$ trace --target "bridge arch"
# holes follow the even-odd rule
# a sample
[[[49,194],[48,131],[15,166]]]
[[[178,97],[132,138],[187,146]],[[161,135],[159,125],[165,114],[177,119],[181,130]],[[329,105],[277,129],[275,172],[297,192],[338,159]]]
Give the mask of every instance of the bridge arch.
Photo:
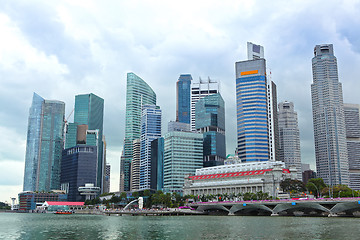
[[[271,215],[273,211],[268,207],[262,204],[251,204],[243,203],[245,204],[241,204],[233,205],[230,209],[230,214],[239,215],[237,214],[244,213],[246,216],[247,214],[256,213],[256,215]]]
[[[318,203],[313,202],[305,203],[294,202],[290,203],[284,203],[276,205],[274,209],[273,210],[273,214],[278,214],[284,211],[292,211],[290,212],[298,211],[302,211],[304,212],[305,210],[310,211],[312,210],[317,211],[324,212],[330,214],[331,211],[325,207]]]

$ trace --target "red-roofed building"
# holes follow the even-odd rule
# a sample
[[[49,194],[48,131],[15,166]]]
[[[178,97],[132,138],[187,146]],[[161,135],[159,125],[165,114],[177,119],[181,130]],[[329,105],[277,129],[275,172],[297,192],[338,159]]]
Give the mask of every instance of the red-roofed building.
[[[267,193],[271,196],[277,197],[280,190],[280,184],[282,180],[289,178],[296,179],[296,168],[286,169],[284,162],[253,162],[251,163],[242,163],[234,164],[198,169],[195,175],[185,177],[184,190],[184,195],[189,195],[189,194],[197,196],[201,195],[218,194],[236,194],[249,192],[254,193],[262,191],[263,193]]]
[[[65,211],[72,210],[83,209],[84,207],[84,202],[67,202],[49,201],[45,201],[41,207],[42,210],[53,211],[58,211],[60,210]]]

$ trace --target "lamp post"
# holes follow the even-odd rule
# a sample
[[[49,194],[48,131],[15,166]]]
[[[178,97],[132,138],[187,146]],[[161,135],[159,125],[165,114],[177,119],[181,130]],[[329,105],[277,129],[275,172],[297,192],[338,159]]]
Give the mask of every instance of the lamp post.
[[[319,199],[319,196],[321,197],[321,193],[319,192],[319,190],[316,185],[313,183],[312,182],[307,182],[313,185],[316,189],[317,190],[317,194]],[[320,195],[319,195],[320,194]]]
[[[342,197],[340,195],[341,191],[341,189],[339,192],[338,198]]]

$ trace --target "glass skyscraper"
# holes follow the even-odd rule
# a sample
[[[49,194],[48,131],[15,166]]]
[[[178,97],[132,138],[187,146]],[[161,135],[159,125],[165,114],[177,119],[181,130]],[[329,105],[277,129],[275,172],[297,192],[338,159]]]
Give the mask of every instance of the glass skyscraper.
[[[295,166],[297,170],[297,180],[302,180],[301,158],[300,145],[300,137],[298,125],[298,118],[297,113],[294,109],[294,103],[286,101],[279,103],[278,119],[279,127],[279,139],[280,137],[279,146],[279,160],[285,163],[286,168],[290,168],[291,166]]]
[[[131,164],[130,166],[133,156],[133,141],[140,138],[141,132],[141,115],[142,105],[156,105],[156,94],[146,82],[139,77],[133,73],[127,73],[127,84],[126,107],[125,134],[124,146],[123,153],[121,157],[120,170],[120,191],[130,191],[130,178],[131,170],[130,172]]]
[[[203,143],[204,167],[208,167],[220,165],[223,165],[226,157],[225,130],[225,104],[223,99],[219,93],[204,97],[195,104],[195,127],[198,132],[203,133],[204,140]]]
[[[179,132],[173,131],[165,134],[164,139],[164,191],[175,192],[183,192],[184,178],[186,174],[195,174],[195,170],[203,167],[203,134],[199,133],[187,132]]]
[[[104,154],[102,138],[103,140],[103,126],[104,104],[104,99],[92,93],[88,94],[75,95],[74,123],[69,123],[67,129],[65,149],[76,146],[78,144],[84,144],[85,141],[87,145],[93,145],[98,147],[97,154],[97,177],[96,186],[103,188],[103,178],[105,170]],[[86,124],[88,130],[98,130],[97,135],[96,134],[97,139],[84,139],[83,142],[79,142],[79,133],[83,132],[84,137],[88,138],[95,135],[90,135],[86,131],[82,131],[78,128],[84,128]]]
[[[159,106],[151,105],[142,105],[141,126],[140,149],[140,189],[150,189],[151,181],[151,171],[154,171],[151,168],[151,142],[156,139],[161,137],[161,117],[162,113]]]
[[[338,79],[337,59],[334,55],[332,44],[324,44],[322,45],[316,45],[314,49],[314,56],[312,60],[313,82],[311,86],[312,105],[314,132],[317,178],[323,178],[325,183],[329,185],[345,184],[349,185],[349,168],[346,143],[346,138],[344,112],[343,101],[342,86]]]
[[[236,62],[236,86],[237,120],[237,153],[242,162],[255,161],[267,161],[270,159],[269,154],[269,140],[268,117],[268,101],[267,88],[266,67],[266,63],[265,59],[261,58],[259,59]]]
[[[23,190],[26,191],[47,191],[60,189],[60,170],[61,156],[63,148],[63,143],[65,104],[64,102],[51,100],[45,100],[34,92],[33,101],[29,113],[27,140],[25,163],[24,181]]]
[[[177,95],[176,114],[176,121],[179,122],[186,123],[190,124],[191,114],[190,104],[191,98],[191,86],[192,76],[189,74],[181,74],[176,84]]]

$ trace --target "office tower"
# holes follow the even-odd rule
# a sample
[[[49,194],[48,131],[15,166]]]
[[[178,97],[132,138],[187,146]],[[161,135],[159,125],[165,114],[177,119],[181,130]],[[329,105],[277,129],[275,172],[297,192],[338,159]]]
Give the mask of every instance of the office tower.
[[[177,96],[176,107],[176,121],[179,122],[186,123],[190,124],[190,99],[191,99],[190,95],[192,76],[189,74],[181,74],[176,84],[176,92]]]
[[[65,149],[73,147],[79,144],[85,144],[95,146],[97,146],[97,180],[95,184],[96,186],[100,187],[103,193],[103,185],[105,162],[104,158],[103,129],[104,100],[104,99],[92,93],[88,94],[75,95],[74,123],[68,123],[66,134]],[[97,131],[96,139],[90,140],[86,142],[86,136],[90,137],[92,135],[86,135],[91,132],[88,132],[84,130]]]
[[[332,186],[339,184],[349,185],[349,168],[346,143],[346,138],[342,91],[342,86],[338,79],[337,61],[334,55],[332,44],[324,44],[322,45],[316,45],[314,49],[314,56],[312,60],[313,82],[311,85],[312,105],[314,133],[316,162],[317,177],[323,178],[325,183]]]
[[[346,136],[347,148],[349,167],[349,187],[354,190],[360,190],[360,104],[344,104],[345,121],[346,131]]]
[[[44,191],[48,192],[52,190],[60,189],[60,170],[61,156],[63,148],[63,143],[65,104],[64,102],[51,100],[45,100],[34,92],[32,103],[29,112],[27,139],[25,162],[24,180],[23,191]]]
[[[187,132],[177,132],[176,131],[165,134],[164,139],[164,191],[177,192],[182,192],[184,182],[184,178],[186,174],[195,174],[195,170],[203,167],[203,134],[199,133]]]
[[[278,120],[280,144],[279,148],[280,152],[279,160],[285,163],[286,168],[290,168],[290,166],[295,166],[297,170],[297,180],[302,180],[302,166],[301,162],[300,141],[300,137],[299,133],[297,112],[294,109],[294,103],[286,101],[279,103]]]
[[[79,194],[78,188],[90,183],[95,185],[97,180],[97,162],[98,150],[97,146],[93,145],[78,145],[73,147],[65,149],[62,153],[61,174],[61,190],[63,190],[67,193],[68,197],[68,201],[84,201],[85,197]]]
[[[120,172],[120,190],[121,192],[130,190],[130,165],[132,160],[133,152],[133,140],[140,138],[141,132],[141,113],[142,105],[156,105],[156,94],[146,82],[139,77],[133,73],[127,73],[127,85],[126,108],[125,133],[124,147],[123,152],[121,157]]]
[[[261,59],[236,62],[236,89],[237,111],[237,153],[242,162],[257,161],[269,161],[269,141],[268,118],[267,84],[266,73],[266,61],[262,57]]]
[[[168,124],[168,132],[175,131],[179,131],[190,132],[190,124],[188,123],[178,122],[174,121],[170,121]]]
[[[110,191],[110,183],[111,165],[107,164],[106,164],[105,168],[105,172],[104,176],[105,174],[104,185],[104,191],[102,192],[106,193],[109,193]]]
[[[133,142],[133,158],[131,164],[131,169],[130,186],[130,190],[133,191],[138,191],[140,188],[140,139],[135,139]]]
[[[157,138],[161,137],[161,116],[162,112],[159,106],[151,105],[143,105],[142,109],[141,122],[141,126],[140,149],[140,189],[150,189],[151,179],[151,142]]]
[[[277,102],[277,90],[276,85],[273,81],[269,80],[268,83],[267,87],[268,97],[268,117],[269,139],[269,160],[272,161],[279,161],[279,134],[278,123]]]
[[[165,138],[161,137],[157,139],[156,139],[151,142],[151,181],[150,188],[153,189],[158,190],[162,190],[164,186],[164,139]]]
[[[223,99],[220,93],[209,95],[199,100],[195,105],[195,125],[197,132],[202,133],[204,138],[203,143],[203,166],[208,167],[220,165],[223,165],[226,157],[225,129],[225,104]]]
[[[191,122],[190,120],[191,125],[191,131],[195,131],[195,105],[198,100],[206,96],[220,92],[219,85],[219,83],[209,78],[206,80],[202,80],[200,77],[198,81],[195,80],[191,82]]]

